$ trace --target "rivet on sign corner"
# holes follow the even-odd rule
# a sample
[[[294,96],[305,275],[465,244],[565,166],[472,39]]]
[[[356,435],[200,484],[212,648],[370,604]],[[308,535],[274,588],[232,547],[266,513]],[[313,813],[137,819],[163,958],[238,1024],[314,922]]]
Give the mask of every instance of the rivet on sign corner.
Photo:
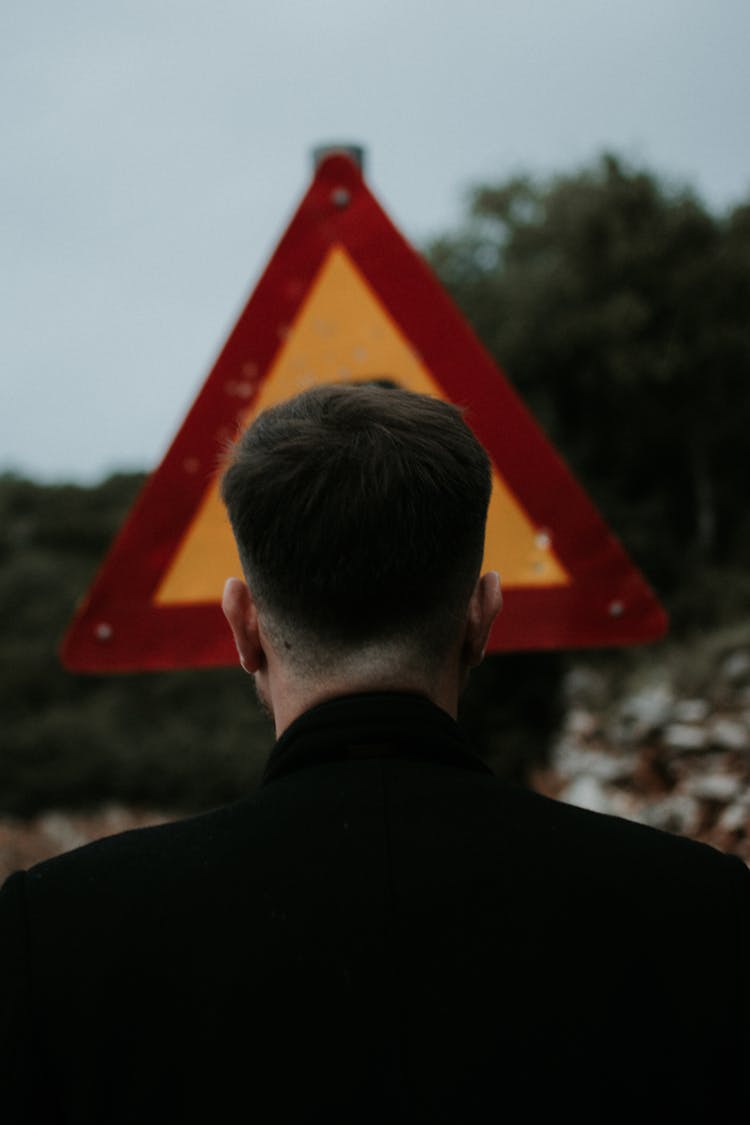
[[[342,209],[346,207],[351,200],[351,194],[349,190],[343,187],[338,187],[333,189],[331,196],[331,200],[335,206]]]
[[[620,600],[615,600],[610,603],[608,609],[609,615],[616,618],[622,616],[625,606]]]
[[[113,635],[113,628],[108,622],[100,622],[95,627],[94,632],[96,639],[102,642],[109,641]]]

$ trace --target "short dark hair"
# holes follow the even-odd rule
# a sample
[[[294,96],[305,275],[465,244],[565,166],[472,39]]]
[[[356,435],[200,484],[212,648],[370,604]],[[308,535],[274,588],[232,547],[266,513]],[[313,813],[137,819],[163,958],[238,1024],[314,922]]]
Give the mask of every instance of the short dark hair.
[[[436,398],[379,385],[321,385],[260,413],[233,448],[220,485],[245,572],[260,610],[329,646],[344,647],[401,637],[421,638],[423,647],[448,644],[469,598],[481,566],[491,476],[488,456],[465,422],[461,409]]]

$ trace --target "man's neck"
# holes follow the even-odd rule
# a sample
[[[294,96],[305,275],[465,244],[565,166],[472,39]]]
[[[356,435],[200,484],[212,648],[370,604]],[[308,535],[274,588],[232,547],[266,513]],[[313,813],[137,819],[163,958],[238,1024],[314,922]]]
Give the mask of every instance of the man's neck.
[[[416,675],[384,673],[380,675],[335,677],[315,680],[285,676],[273,678],[268,692],[256,681],[259,697],[272,715],[277,738],[300,716],[319,704],[347,695],[385,692],[422,695],[455,719],[457,713],[459,688],[457,682],[453,682],[451,677],[437,677],[434,683]]]

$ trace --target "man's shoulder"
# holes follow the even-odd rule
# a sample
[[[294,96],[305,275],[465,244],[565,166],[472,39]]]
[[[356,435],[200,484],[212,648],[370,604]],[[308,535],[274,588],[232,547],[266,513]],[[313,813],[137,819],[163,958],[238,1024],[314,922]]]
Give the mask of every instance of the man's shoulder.
[[[592,812],[501,781],[490,774],[425,766],[418,762],[389,759],[385,763],[388,799],[382,819],[400,828],[392,843],[424,852],[419,837],[430,833],[433,851],[455,852],[457,859],[471,855],[484,869],[500,871],[515,859],[523,864],[528,878],[571,880],[662,887],[672,893],[739,880],[750,888],[750,873],[742,862],[704,844],[625,819]],[[263,869],[284,859],[303,865],[309,848],[335,832],[339,812],[348,838],[377,829],[379,821],[371,784],[376,762],[330,764],[284,777],[244,800],[204,813],[104,838],[36,865],[25,874],[26,894],[35,901],[95,903],[133,890],[140,897],[194,891],[217,880],[230,884],[235,876],[260,880]],[[362,793],[367,797],[360,824],[356,815]]]
[[[104,892],[116,882],[121,886],[131,880],[141,886],[150,882],[159,883],[168,875],[173,879],[178,877],[181,869],[190,870],[204,866],[212,851],[231,847],[230,837],[238,822],[248,823],[248,809],[253,805],[252,797],[230,805],[193,815],[188,815],[159,824],[133,829],[101,838],[34,865],[26,873],[27,892],[33,895],[38,891],[51,892],[57,887],[63,888],[68,895],[77,884],[90,896],[97,890]]]
[[[517,786],[507,786],[509,804],[514,806],[518,818],[526,823],[530,832],[537,833],[556,854],[605,855],[609,860],[619,855],[626,864],[641,860],[645,863],[676,862],[709,869],[723,868],[730,858],[733,866],[746,867],[735,857],[730,857],[714,847],[689,837],[676,835],[636,820],[590,810]]]

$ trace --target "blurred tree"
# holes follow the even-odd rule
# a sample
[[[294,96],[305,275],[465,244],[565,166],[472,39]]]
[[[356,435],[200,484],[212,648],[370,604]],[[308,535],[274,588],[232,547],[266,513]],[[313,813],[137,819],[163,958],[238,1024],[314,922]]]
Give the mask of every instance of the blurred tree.
[[[750,401],[746,389],[750,360],[750,204],[721,219],[711,215],[689,191],[672,189],[649,172],[628,170],[616,157],[607,154],[595,166],[542,183],[520,178],[474,190],[464,229],[435,241],[426,251],[433,267],[607,519],[668,604],[676,627],[689,627],[702,612],[709,618],[721,609],[722,583],[706,582],[706,575],[733,567],[736,580],[750,561],[750,511],[744,501],[750,486],[747,434],[750,429]],[[696,581],[712,604],[696,607],[685,593]],[[746,582],[739,603],[750,609],[750,588]]]
[[[272,731],[256,707],[246,678],[236,668],[111,677],[73,676],[58,663],[57,646],[75,607],[131,504],[142,476],[113,476],[94,489],[70,485],[40,485],[11,476],[0,477],[0,612],[4,625],[0,638],[0,703],[4,720],[0,743],[0,811],[29,816],[48,807],[87,807],[109,801],[187,811],[209,808],[247,793],[255,786],[272,740]]]
[[[649,172],[630,169],[610,154],[592,166],[542,182],[523,177],[473,190],[464,227],[433,242],[426,250],[428,259],[476,331],[668,607],[673,633],[692,632],[750,613],[750,462],[747,434],[750,430],[750,203],[721,218],[711,215],[689,191],[674,189]],[[523,781],[530,765],[539,762],[560,715],[559,682],[568,658],[562,653],[493,656],[475,677],[464,702],[464,718],[498,771]]]

